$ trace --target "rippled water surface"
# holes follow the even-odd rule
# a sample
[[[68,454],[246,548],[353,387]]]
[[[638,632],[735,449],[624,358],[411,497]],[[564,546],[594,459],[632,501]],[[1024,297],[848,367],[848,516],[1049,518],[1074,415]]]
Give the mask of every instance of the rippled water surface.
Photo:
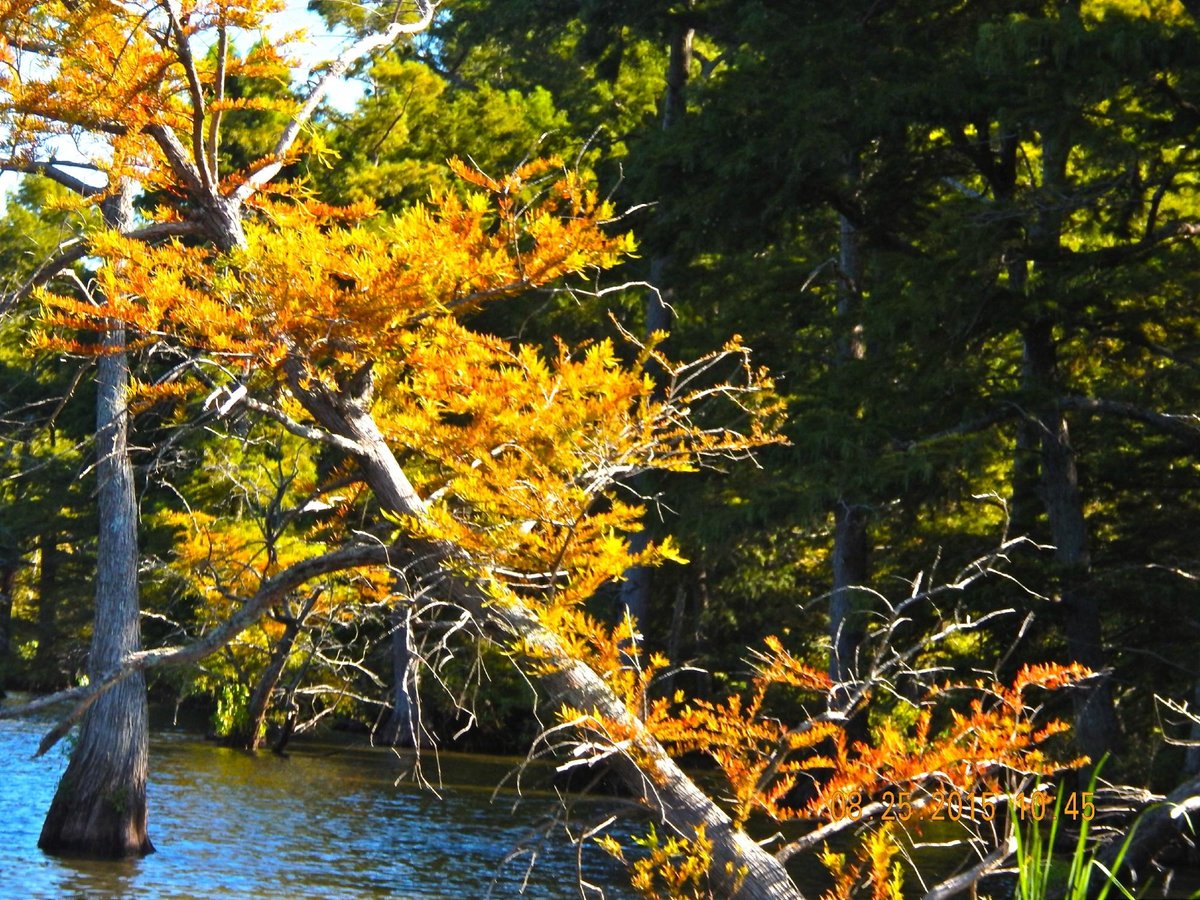
[[[42,820],[67,759],[65,749],[57,748],[42,759],[31,758],[47,722],[0,720],[0,893],[5,897],[98,897],[242,898],[249,897],[564,898],[577,897],[577,851],[559,828],[545,841],[533,827],[557,807],[552,797],[525,794],[514,813],[515,792],[492,796],[492,789],[514,765],[510,760],[442,754],[440,797],[398,779],[410,764],[388,749],[353,746],[293,744],[288,757],[231,751],[178,732],[157,731],[151,742],[150,831],[158,852],[142,860],[119,862],[57,859],[43,855],[36,846]],[[630,898],[621,869],[592,845],[582,853],[583,877],[611,898]],[[603,817],[604,807],[599,804],[580,813],[585,817]],[[529,870],[530,851],[536,852],[536,864]],[[506,856],[526,850],[506,864]]]

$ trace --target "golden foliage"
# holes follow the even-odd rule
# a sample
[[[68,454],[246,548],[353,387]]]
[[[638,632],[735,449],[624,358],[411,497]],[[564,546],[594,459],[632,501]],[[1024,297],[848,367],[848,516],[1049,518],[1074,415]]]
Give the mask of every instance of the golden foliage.
[[[130,177],[151,189],[176,190],[178,176],[151,133],[155,129],[201,135],[214,128],[222,113],[234,108],[274,108],[288,113],[295,105],[292,101],[229,100],[217,88],[217,60],[206,56],[194,58],[181,52],[180,44],[202,46],[227,29],[264,30],[267,15],[283,8],[281,0],[253,0],[237,3],[183,0],[173,5],[178,18],[172,23],[167,4],[148,2],[86,2],[10,0],[0,4],[0,112],[7,126],[6,143],[13,157],[33,160],[50,136],[81,130],[104,138],[82,144],[94,164],[109,176],[110,186]],[[285,47],[262,40],[244,57],[229,56],[222,62],[226,76],[287,81],[291,75]],[[225,194],[236,184],[236,176],[216,185]],[[189,64],[197,79],[190,82]]]
[[[673,835],[662,841],[652,824],[644,836],[633,839],[646,853],[631,861],[627,859],[619,843],[609,835],[599,838],[597,842],[604,850],[630,869],[631,885],[641,896],[650,900],[710,900],[715,896],[709,884],[709,874],[714,863],[712,856],[712,842],[707,836],[703,826],[698,827],[694,839]],[[745,871],[734,873],[735,877],[731,881],[735,893],[745,875]]]
[[[821,900],[850,900],[857,886],[862,883],[869,887],[871,900],[903,900],[903,869],[898,861],[893,861],[900,851],[889,823],[871,832],[861,843],[857,849],[858,863],[849,863],[846,854],[836,853],[827,846],[820,851],[818,858],[833,878],[834,884],[831,889],[822,894]]]

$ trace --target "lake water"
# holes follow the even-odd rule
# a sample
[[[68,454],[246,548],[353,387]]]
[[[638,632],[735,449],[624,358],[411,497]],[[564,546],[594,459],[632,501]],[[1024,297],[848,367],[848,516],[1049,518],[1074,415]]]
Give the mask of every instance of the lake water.
[[[406,898],[579,898],[578,874],[595,887],[587,897],[631,898],[622,868],[588,841],[580,851],[558,826],[545,834],[537,827],[560,808],[546,792],[505,790],[493,797],[493,789],[515,765],[511,759],[441,754],[441,786],[436,794],[399,780],[412,763],[390,750],[353,745],[292,743],[287,757],[233,751],[169,729],[154,731],[151,742],[150,835],[159,852],[140,860],[114,862],[46,857],[36,846],[42,820],[67,759],[63,745],[39,760],[31,758],[48,720],[0,720],[0,896],[27,898],[275,898],[401,897]],[[603,800],[576,809],[581,826],[607,815]],[[426,753],[425,773],[436,782],[435,759]]]

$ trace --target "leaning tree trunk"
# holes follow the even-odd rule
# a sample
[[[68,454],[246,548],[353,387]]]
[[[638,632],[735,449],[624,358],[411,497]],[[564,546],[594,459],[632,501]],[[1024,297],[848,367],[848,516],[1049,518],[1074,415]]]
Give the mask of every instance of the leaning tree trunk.
[[[154,851],[147,834],[146,785],[148,770],[148,714],[144,677],[139,671],[99,697],[82,722],[79,738],[46,817],[38,844],[45,852],[116,857],[143,855]],[[137,510],[132,467],[128,452],[128,400],[130,381],[123,329],[114,325],[104,336],[105,352],[97,362],[97,491],[100,521],[95,588],[94,628],[88,663],[89,676],[95,678],[117,666],[130,654],[141,649],[137,573]],[[129,190],[123,190],[103,204],[107,225],[127,230],[133,216]]]
[[[594,670],[570,654],[554,633],[542,625],[533,611],[518,603],[498,605],[481,582],[447,574],[456,551],[450,546],[413,539],[405,544],[411,554],[406,574],[440,586],[449,598],[474,615],[479,623],[536,655],[551,704],[592,711],[617,724],[628,738],[623,751],[606,758],[633,793],[647,805],[651,813],[675,832],[691,838],[701,826],[713,845],[709,873],[716,896],[755,900],[802,900],[802,896],[781,863],[733,824],[728,815],[683,772],[654,737]],[[365,478],[382,507],[391,513],[423,519],[428,512],[367,409],[370,402],[370,372],[365,369],[350,387],[337,395],[306,376],[303,363],[294,359],[286,365],[290,390],[311,416],[325,428],[357,445],[356,455]],[[606,740],[602,734],[583,735],[595,741]]]
[[[284,618],[284,632],[274,646],[267,665],[261,674],[248,701],[246,723],[243,730],[238,730],[230,735],[228,742],[231,746],[254,752],[261,748],[266,736],[266,719],[271,707],[271,699],[285,669],[302,626],[303,620],[311,608],[311,604],[299,616]]]

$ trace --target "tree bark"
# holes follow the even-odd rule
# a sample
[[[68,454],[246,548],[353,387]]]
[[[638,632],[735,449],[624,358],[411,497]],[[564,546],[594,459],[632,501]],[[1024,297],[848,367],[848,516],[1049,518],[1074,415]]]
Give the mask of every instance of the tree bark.
[[[1091,579],[1090,549],[1073,450],[1066,420],[1052,398],[1056,382],[1056,348],[1051,322],[1042,319],[1025,328],[1025,345],[1036,387],[1051,397],[1039,411],[1041,438],[1041,490],[1055,552],[1061,601],[1066,614],[1067,655],[1101,674],[1089,684],[1078,686],[1073,692],[1077,740],[1085,753],[1095,762],[1117,747],[1121,738],[1115,709],[1110,676],[1106,674],[1107,656],[1102,645],[1100,608]]]
[[[1035,314],[1025,325],[1022,333],[1026,386],[1035,409],[1040,443],[1040,491],[1055,552],[1061,602],[1066,615],[1065,626],[1068,656],[1101,674],[1089,684],[1078,686],[1073,693],[1076,737],[1082,749],[1095,762],[1118,746],[1120,733],[1102,642],[1100,609],[1091,580],[1091,563],[1088,534],[1078,482],[1078,475],[1066,420],[1058,401],[1061,393],[1057,364],[1057,341],[1052,318]],[[1038,211],[1030,228],[1030,247],[1035,257],[1052,258],[1060,247],[1069,185],[1067,164],[1070,148],[1070,122],[1044,122],[1042,129],[1042,181]]]
[[[119,857],[143,855],[154,851],[147,833],[146,786],[148,771],[148,716],[144,677],[139,671],[104,693],[89,710],[82,724],[78,741],[45,819],[38,846],[48,853]],[[137,567],[138,516],[132,467],[128,451],[128,399],[130,380],[123,329],[114,326],[104,335],[105,352],[97,362],[97,491],[100,523],[96,573],[94,626],[88,665],[89,677],[98,678],[141,648]],[[131,191],[126,187],[103,205],[107,225],[127,230],[132,222]]]
[[[443,594],[473,614],[478,622],[537,654],[551,703],[594,712],[622,727],[625,751],[607,759],[637,798],[675,832],[691,838],[702,825],[713,844],[710,876],[717,896],[761,900],[803,899],[782,865],[741,830],[734,827],[728,815],[688,778],[636,716],[630,712],[596,671],[572,656],[553,633],[540,623],[535,614],[521,603],[497,604],[481,582],[448,574],[446,564],[457,555],[454,547],[415,539],[405,543],[412,555],[408,575],[439,586]],[[331,432],[354,443],[363,474],[382,507],[392,513],[424,519],[427,510],[371,416],[355,398],[334,394],[307,376],[301,361],[293,360],[286,365],[290,390],[314,419]],[[590,738],[603,742],[605,735],[591,733]],[[734,873],[744,869],[746,875],[739,881]]]
[[[1200,718],[1194,719],[1189,730],[1189,740],[1193,743],[1186,748],[1184,768],[1184,774],[1193,777],[1200,774]],[[1193,685],[1193,698],[1192,707],[1193,711],[1200,710],[1200,678]]]
[[[33,659],[34,682],[52,685],[55,689],[60,686],[60,678],[51,674],[55,669],[54,655],[57,648],[58,633],[57,624],[57,599],[56,588],[58,577],[58,566],[57,535],[44,531],[38,538],[39,557],[37,587],[38,591],[38,610],[36,624],[37,647]]]
[[[854,588],[866,585],[869,575],[870,545],[868,527],[870,509],[844,495],[836,500],[834,539],[832,551],[832,582],[829,605],[829,632],[830,645],[829,676],[836,685],[854,680],[857,655],[864,636],[861,608],[863,601]],[[839,281],[837,315],[841,328],[835,364],[838,369],[865,359],[866,349],[861,314],[863,271],[859,233],[853,223],[844,215],[839,217]],[[846,727],[852,739],[866,738],[865,716],[853,716]],[[851,164],[851,178],[858,180],[858,166],[856,161]]]
[[[869,546],[867,529],[868,513],[865,507],[849,505],[843,501],[839,503],[835,516],[835,529],[833,555],[833,584],[829,605],[829,629],[831,645],[829,672],[831,680],[838,683],[850,682],[855,677],[856,657],[864,635],[863,626],[858,608],[861,604],[856,596],[855,587],[865,585],[868,575]]]
[[[229,745],[254,752],[259,750],[265,741],[266,729],[266,718],[271,706],[271,699],[286,666],[308,610],[299,616],[286,618],[283,633],[272,649],[271,655],[267,665],[259,677],[248,701],[245,730],[231,734]]]
[[[1157,874],[1150,864],[1155,856],[1170,845],[1186,838],[1191,839],[1195,833],[1193,824],[1200,813],[1200,777],[1193,777],[1170,792],[1163,802],[1156,802],[1136,812],[1133,820],[1136,824],[1131,836],[1128,830],[1118,831],[1105,838],[1096,851],[1096,859],[1110,869],[1115,869],[1117,856],[1125,849],[1118,875],[1135,883],[1146,882]]]
[[[673,129],[686,110],[685,92],[691,71],[694,30],[682,23],[676,23],[671,34],[667,72],[661,112],[661,126],[664,132]],[[645,333],[647,337],[656,332],[669,333],[672,325],[671,299],[674,294],[670,286],[672,255],[665,252],[657,252],[651,259],[649,269],[650,289],[645,292]],[[651,572],[646,566],[631,566],[625,573],[619,588],[621,609],[641,626],[646,620],[650,606]],[[648,531],[644,529],[629,536],[631,551],[638,554],[648,547],[650,539]],[[645,478],[637,480],[636,489],[642,494],[646,482]]]
[[[15,562],[6,562],[0,568],[0,698],[5,697],[5,689],[11,657],[11,628],[14,582],[17,569]]]
[[[411,748],[418,745],[417,730],[419,726],[412,689],[411,667],[412,663],[411,640],[411,628],[406,611],[398,604],[391,610],[390,621],[392,631],[390,640],[392,679],[392,705],[388,718],[375,737],[376,743],[401,748]]]

